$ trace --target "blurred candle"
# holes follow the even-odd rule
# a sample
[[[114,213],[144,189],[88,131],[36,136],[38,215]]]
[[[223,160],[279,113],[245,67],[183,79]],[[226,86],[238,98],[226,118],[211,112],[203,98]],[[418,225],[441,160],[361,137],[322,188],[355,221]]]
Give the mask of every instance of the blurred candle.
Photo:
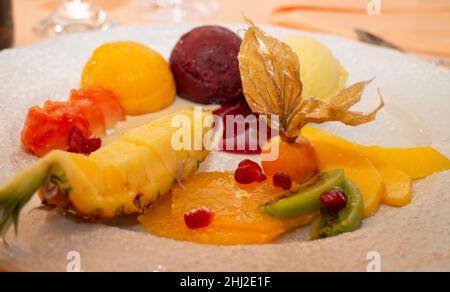
[[[41,36],[45,36],[58,35],[63,33],[78,32],[100,29],[104,30],[108,29],[109,25],[105,11],[98,5],[92,1],[86,0],[60,0],[60,5],[47,17],[36,24],[33,29],[35,33]]]
[[[198,21],[198,20],[217,13],[218,9],[218,4],[217,0],[140,0],[148,9],[143,9],[142,11],[148,19],[158,22],[169,22]]]

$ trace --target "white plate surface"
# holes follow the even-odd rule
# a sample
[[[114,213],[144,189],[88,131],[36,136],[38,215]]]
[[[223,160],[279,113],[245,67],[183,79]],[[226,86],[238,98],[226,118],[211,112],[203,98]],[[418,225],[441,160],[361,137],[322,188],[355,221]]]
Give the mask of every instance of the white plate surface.
[[[307,228],[292,233],[275,243],[266,245],[222,247],[180,242],[154,236],[144,231],[141,227],[120,222],[112,226],[99,223],[89,224],[42,211],[22,212],[19,236],[8,235],[9,247],[0,246],[0,267],[17,270],[66,270],[68,252],[73,251],[80,252],[82,269],[86,271],[106,270],[111,271],[279,271],[344,270],[365,271],[369,262],[366,255],[373,251],[381,255],[381,270],[450,270],[450,172],[444,172],[415,183],[412,204],[400,209],[383,206],[375,216],[365,221],[363,227],[355,232],[319,241],[307,241]],[[365,144],[406,147],[413,146],[432,146],[450,157],[450,71],[436,67],[422,60],[393,51],[360,44],[340,37],[312,34],[329,47],[350,73],[350,82],[376,78],[366,93],[362,109],[368,109],[376,103],[376,89],[380,88],[386,100],[386,107],[380,114],[376,122],[355,128],[334,124],[327,124],[322,127],[353,141]],[[21,150],[19,137],[27,109],[48,99],[59,100],[66,99],[70,89],[78,87],[82,68],[94,49],[104,42],[118,40],[133,40],[149,45],[167,58],[178,38],[196,25],[191,24],[120,27],[110,31],[67,36],[48,40],[33,46],[0,52],[0,160],[0,184],[4,183],[16,172],[35,160]],[[201,170],[232,170],[242,157],[213,152]],[[269,33],[278,36],[302,34],[298,31],[272,27],[264,27]],[[132,119],[119,127],[120,131],[140,122]],[[178,100],[167,112],[185,106],[186,102]],[[235,31],[241,30],[244,25],[226,25]],[[33,200],[26,209],[37,206],[39,201]]]

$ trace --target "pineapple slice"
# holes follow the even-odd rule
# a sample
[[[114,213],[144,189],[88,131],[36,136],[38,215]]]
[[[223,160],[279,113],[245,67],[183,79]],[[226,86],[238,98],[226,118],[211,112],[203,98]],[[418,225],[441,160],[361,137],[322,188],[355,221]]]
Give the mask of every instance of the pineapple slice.
[[[204,117],[201,111],[195,110],[186,110],[163,117],[151,123],[135,129],[123,135],[121,139],[135,144],[147,147],[158,155],[168,169],[177,169],[180,161],[184,161],[187,163],[195,163],[195,161],[203,161],[209,152],[201,148],[195,150],[194,146],[198,145],[195,140],[196,133],[200,132],[204,133],[210,128],[209,126],[213,121]],[[176,132],[182,130],[178,127],[172,124],[178,120],[183,120],[191,124],[188,130],[190,131],[190,141],[186,141],[188,145],[187,149],[177,150],[172,147],[162,147],[159,145],[172,145],[172,141]],[[196,137],[205,137],[199,135]],[[203,146],[204,142],[199,145]],[[178,141],[182,143],[185,141]],[[190,162],[187,161],[194,160]]]
[[[128,201],[129,204],[124,205],[125,213],[133,213],[138,211],[144,206],[155,200],[160,194],[164,194],[170,191],[177,179],[176,171],[167,169],[163,164],[160,158],[147,148],[125,141],[120,140],[114,142],[98,151],[91,154],[90,158],[105,169],[111,168],[115,170],[119,177],[119,181],[123,183],[128,191],[132,193],[134,197],[138,196],[135,202]],[[141,163],[144,161],[150,161],[153,163]],[[136,208],[136,204],[138,209],[133,211]]]
[[[175,178],[177,174],[178,162],[184,160],[188,157],[185,151],[178,153],[171,147],[161,147],[161,145],[171,145],[171,139],[174,132],[171,128],[155,127],[151,125],[146,125],[135,129],[125,134],[121,138],[122,141],[127,141],[128,143],[132,143],[146,149],[158,158],[161,165],[172,173],[168,173]]]
[[[194,140],[194,134],[201,134],[202,139],[212,126],[211,112],[206,112],[195,110],[186,110],[159,119],[137,128],[124,135],[118,140],[87,157],[82,155],[58,151],[54,151],[18,174],[4,187],[0,189],[0,235],[4,236],[11,225],[17,226],[20,211],[38,189],[43,205],[58,206],[89,219],[109,219],[125,214],[140,213],[161,195],[168,193],[178,181],[187,179],[197,171],[200,163],[205,160],[208,153],[204,148],[196,150],[175,149],[172,145],[172,135],[182,127],[172,126],[172,119],[178,115],[186,118],[192,125],[203,132],[191,131],[191,139]]]

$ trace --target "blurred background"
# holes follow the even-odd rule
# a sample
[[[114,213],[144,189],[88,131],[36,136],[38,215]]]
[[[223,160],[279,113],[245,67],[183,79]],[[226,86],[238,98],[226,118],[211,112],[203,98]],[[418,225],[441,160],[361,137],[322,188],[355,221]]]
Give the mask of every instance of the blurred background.
[[[335,34],[350,38],[407,52],[427,58],[437,63],[447,63],[450,56],[450,0],[97,0],[93,1],[83,0],[0,0],[0,48],[28,45],[49,37],[54,37],[62,34],[90,30],[107,30],[119,25],[150,23],[167,23],[190,22],[210,23],[241,22],[243,13],[259,24],[272,24],[305,30]]]

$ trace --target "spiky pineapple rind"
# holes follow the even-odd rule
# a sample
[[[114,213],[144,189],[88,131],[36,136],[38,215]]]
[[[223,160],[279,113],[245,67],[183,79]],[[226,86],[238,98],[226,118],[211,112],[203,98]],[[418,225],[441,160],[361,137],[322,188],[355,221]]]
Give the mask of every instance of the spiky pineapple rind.
[[[50,168],[44,162],[38,163],[18,174],[10,183],[0,190],[0,236],[4,238],[9,228],[14,225],[17,234],[18,231],[18,222],[20,213],[23,208],[41,186],[45,184],[50,171]]]

